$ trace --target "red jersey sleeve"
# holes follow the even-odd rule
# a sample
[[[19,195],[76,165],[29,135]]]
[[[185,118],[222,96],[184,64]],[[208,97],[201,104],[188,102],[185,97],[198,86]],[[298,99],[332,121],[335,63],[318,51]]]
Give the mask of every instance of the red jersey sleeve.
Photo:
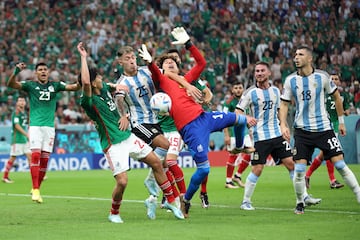
[[[186,73],[184,77],[185,77],[188,82],[192,82],[198,79],[205,68],[206,66],[206,60],[198,49],[198,48],[193,45],[188,49],[190,51],[196,62],[196,64],[192,67],[190,71]]]

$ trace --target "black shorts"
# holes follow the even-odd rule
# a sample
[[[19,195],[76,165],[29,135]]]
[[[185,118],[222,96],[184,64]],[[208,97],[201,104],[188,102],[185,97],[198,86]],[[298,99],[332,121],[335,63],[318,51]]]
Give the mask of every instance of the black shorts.
[[[160,127],[159,124],[148,124],[144,123],[142,124],[135,126],[137,127],[132,128],[132,133],[133,133],[149,145],[151,145],[153,141],[154,138],[159,135],[163,134],[163,132]]]
[[[251,162],[252,165],[261,164],[266,164],[266,159],[270,153],[274,160],[278,159],[282,159],[293,156],[292,155],[292,153],[290,144],[282,137],[278,137],[273,139],[255,142],[254,146],[256,150],[253,154]]]
[[[295,129],[294,134],[294,139],[295,141],[293,153],[294,160],[306,159],[309,164],[312,159],[312,155],[316,147],[323,151],[324,159],[330,159],[335,156],[343,154],[342,147],[340,143],[333,130],[331,130],[320,132],[312,132],[306,131],[299,129]]]

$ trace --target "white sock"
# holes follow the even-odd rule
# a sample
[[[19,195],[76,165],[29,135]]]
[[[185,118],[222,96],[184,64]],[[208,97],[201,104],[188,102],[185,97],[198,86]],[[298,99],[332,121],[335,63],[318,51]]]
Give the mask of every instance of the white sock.
[[[347,166],[346,165],[343,169],[339,170],[338,171],[343,178],[343,179],[345,182],[350,188],[354,193],[354,194],[358,194],[360,191],[359,183],[358,182],[356,178],[351,169]]]
[[[296,204],[305,202],[303,201],[305,192],[304,191],[306,187],[305,182],[305,172],[295,172],[294,177],[293,183],[296,196]]]
[[[255,175],[256,174],[250,173],[247,178],[246,180],[244,192],[243,202],[251,202],[251,198],[254,192],[256,186],[257,178],[259,178]],[[250,178],[251,178],[256,181],[255,182],[249,179]]]

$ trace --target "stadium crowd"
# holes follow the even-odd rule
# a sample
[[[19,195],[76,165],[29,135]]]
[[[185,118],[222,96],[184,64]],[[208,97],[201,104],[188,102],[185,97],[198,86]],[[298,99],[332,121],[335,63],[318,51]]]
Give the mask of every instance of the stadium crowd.
[[[116,63],[117,50],[122,46],[129,45],[137,50],[144,41],[154,56],[158,56],[170,47],[170,30],[177,26],[184,26],[206,58],[208,64],[202,76],[214,94],[212,109],[221,109],[224,101],[230,94],[230,84],[240,78],[246,87],[253,84],[254,65],[259,60],[269,62],[273,73],[272,82],[281,89],[285,77],[295,70],[292,61],[293,51],[299,44],[305,44],[314,50],[316,67],[325,71],[340,73],[342,80],[342,91],[348,92],[351,97],[351,114],[360,114],[360,2],[356,0],[327,1],[323,0],[296,1],[292,0],[225,0],[215,1],[193,0],[139,0],[133,1],[113,0],[109,1],[91,0],[44,1],[38,0],[30,1],[26,0],[10,1],[0,2],[0,125],[11,125],[11,115],[19,92],[6,87],[6,83],[9,78],[16,63],[23,61],[27,64],[28,70],[22,71],[19,77],[24,80],[33,78],[34,65],[39,62],[46,62],[51,70],[50,77],[52,81],[63,81],[69,83],[76,82],[80,67],[76,51],[76,44],[80,41],[85,42],[90,54],[90,62],[100,70],[106,82],[115,82],[122,71]],[[90,122],[78,103],[80,92],[70,93],[66,92],[59,96],[56,115],[58,123],[85,123]],[[182,70],[187,71],[195,60],[182,48]],[[143,64],[138,57],[139,65]]]

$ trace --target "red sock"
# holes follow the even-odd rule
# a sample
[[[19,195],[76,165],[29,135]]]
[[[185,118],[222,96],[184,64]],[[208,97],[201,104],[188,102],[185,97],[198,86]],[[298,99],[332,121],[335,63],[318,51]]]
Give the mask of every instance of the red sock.
[[[251,155],[249,154],[247,154],[241,153],[242,160],[241,163],[240,163],[237,171],[237,175],[240,176],[241,176],[241,175],[245,170],[248,166],[250,162]]]
[[[9,173],[13,165],[13,162],[15,161],[8,160],[6,165],[3,178],[8,178]]]
[[[186,192],[186,186],[183,172],[179,165],[178,165],[176,160],[167,160],[169,170],[173,175],[175,179],[176,184],[179,190],[180,194],[185,194]]]
[[[201,184],[201,193],[207,193],[207,186],[208,176],[206,176],[206,177]]]
[[[119,211],[122,199],[121,201],[121,199],[119,200],[112,199],[112,204],[111,211],[110,209],[111,214],[119,214]]]
[[[306,173],[306,177],[310,177],[315,170],[321,165],[322,160],[317,156],[318,157],[315,157]]]
[[[33,189],[39,189],[39,174],[40,164],[39,166],[40,158],[40,152],[36,151],[32,152],[30,167],[31,176],[32,178],[32,183]]]
[[[39,178],[39,187],[40,187],[43,180],[45,176],[47,168],[48,162],[50,155],[50,154],[51,153],[42,151],[41,154],[40,161]]]
[[[237,159],[237,155],[233,154],[229,154],[229,156],[226,166],[226,177],[228,178],[232,178],[233,172],[234,172],[235,164],[235,160]]]
[[[169,203],[173,203],[175,200],[172,189],[172,187],[169,181],[167,179],[166,181],[160,184],[159,186],[161,190],[162,190],[165,197]]]
[[[328,160],[326,161],[327,169],[329,177],[331,183],[335,181],[336,179],[334,175],[334,166],[332,162],[330,161],[332,160]]]
[[[172,174],[168,169],[166,172],[165,172],[168,179],[171,184],[172,189],[174,198],[178,197],[179,196],[179,192],[176,187],[175,185],[175,181]]]

